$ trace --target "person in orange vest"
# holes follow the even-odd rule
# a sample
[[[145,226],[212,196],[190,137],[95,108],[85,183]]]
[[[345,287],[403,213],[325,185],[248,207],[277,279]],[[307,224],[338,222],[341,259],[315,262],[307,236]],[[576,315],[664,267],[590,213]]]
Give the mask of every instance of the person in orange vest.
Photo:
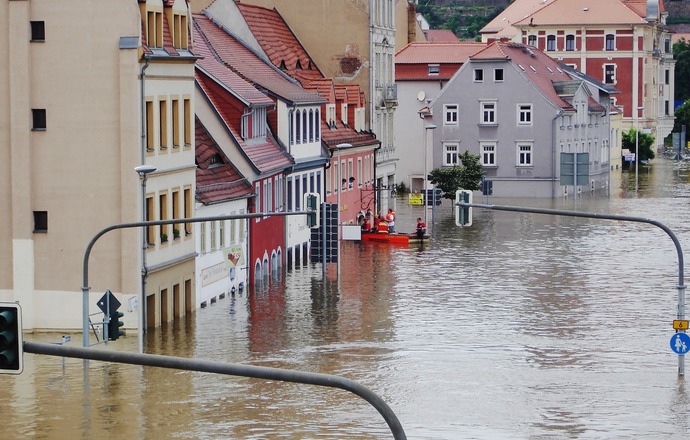
[[[377,218],[378,222],[377,231],[379,233],[387,233],[389,232],[389,228],[388,224],[383,216],[380,215],[380,212]]]
[[[395,233],[395,211],[391,208],[389,208],[387,213],[385,219],[388,225],[388,229],[389,233]]]

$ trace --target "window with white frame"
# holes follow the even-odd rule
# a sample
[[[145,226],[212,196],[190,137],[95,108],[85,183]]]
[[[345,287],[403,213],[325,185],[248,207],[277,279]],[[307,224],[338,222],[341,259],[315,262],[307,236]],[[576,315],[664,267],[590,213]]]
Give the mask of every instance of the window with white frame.
[[[496,101],[481,101],[480,104],[480,124],[484,124],[491,125],[496,124]]]
[[[444,163],[443,161],[444,166],[454,166],[459,164],[459,143],[443,143],[444,151]]]
[[[439,75],[440,71],[440,65],[438,64],[428,64],[428,75],[431,76],[435,76]]]
[[[556,51],[556,36],[554,35],[548,35],[547,37],[547,41],[546,50],[549,51]]]
[[[481,151],[481,160],[483,166],[496,166],[496,142],[482,142],[480,147]]]
[[[615,84],[616,82],[615,76],[616,66],[615,64],[605,64],[604,67],[604,83],[607,84]]]
[[[607,34],[605,37],[605,50],[608,51],[614,51],[615,49],[615,38],[614,34]]]
[[[575,36],[573,35],[567,35],[566,38],[565,43],[566,41],[566,51],[574,51],[575,49]]]
[[[533,144],[530,142],[517,142],[517,166],[533,166]]]
[[[518,125],[532,125],[532,104],[518,104],[517,108],[518,118]]]
[[[528,45],[531,46],[536,47],[537,45],[537,36],[535,35],[529,35],[528,38]]]
[[[458,125],[458,104],[444,104],[444,125]]]
[[[504,80],[504,69],[500,68],[495,68],[494,70],[493,68],[494,78],[494,82],[503,82]]]
[[[483,69],[480,69],[478,68],[473,70],[473,76],[474,82],[483,82],[484,78],[484,73]]]

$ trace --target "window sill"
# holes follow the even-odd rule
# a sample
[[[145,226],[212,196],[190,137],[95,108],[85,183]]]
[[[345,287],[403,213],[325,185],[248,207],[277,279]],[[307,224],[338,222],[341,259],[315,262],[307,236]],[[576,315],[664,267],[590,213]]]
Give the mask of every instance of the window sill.
[[[479,123],[478,126],[481,127],[496,127],[500,124],[496,123]]]
[[[483,168],[496,169],[499,167],[496,165],[482,164],[482,166]]]
[[[47,131],[47,128],[32,128],[31,131]]]

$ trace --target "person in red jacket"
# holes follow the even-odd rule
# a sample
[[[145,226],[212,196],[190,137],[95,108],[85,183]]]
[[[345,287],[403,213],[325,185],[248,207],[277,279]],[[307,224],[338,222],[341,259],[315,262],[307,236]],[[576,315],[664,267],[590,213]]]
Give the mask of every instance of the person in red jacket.
[[[421,217],[417,219],[416,232],[417,238],[422,239],[423,239],[426,232],[426,224],[422,221]]]

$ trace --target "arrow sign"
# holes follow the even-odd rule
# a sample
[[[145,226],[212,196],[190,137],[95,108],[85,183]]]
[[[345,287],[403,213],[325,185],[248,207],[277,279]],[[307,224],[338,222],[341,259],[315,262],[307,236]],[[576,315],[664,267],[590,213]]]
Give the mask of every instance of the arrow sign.
[[[680,332],[673,335],[670,341],[670,346],[673,351],[677,354],[682,355],[686,354],[690,348],[690,336],[685,333]]]

